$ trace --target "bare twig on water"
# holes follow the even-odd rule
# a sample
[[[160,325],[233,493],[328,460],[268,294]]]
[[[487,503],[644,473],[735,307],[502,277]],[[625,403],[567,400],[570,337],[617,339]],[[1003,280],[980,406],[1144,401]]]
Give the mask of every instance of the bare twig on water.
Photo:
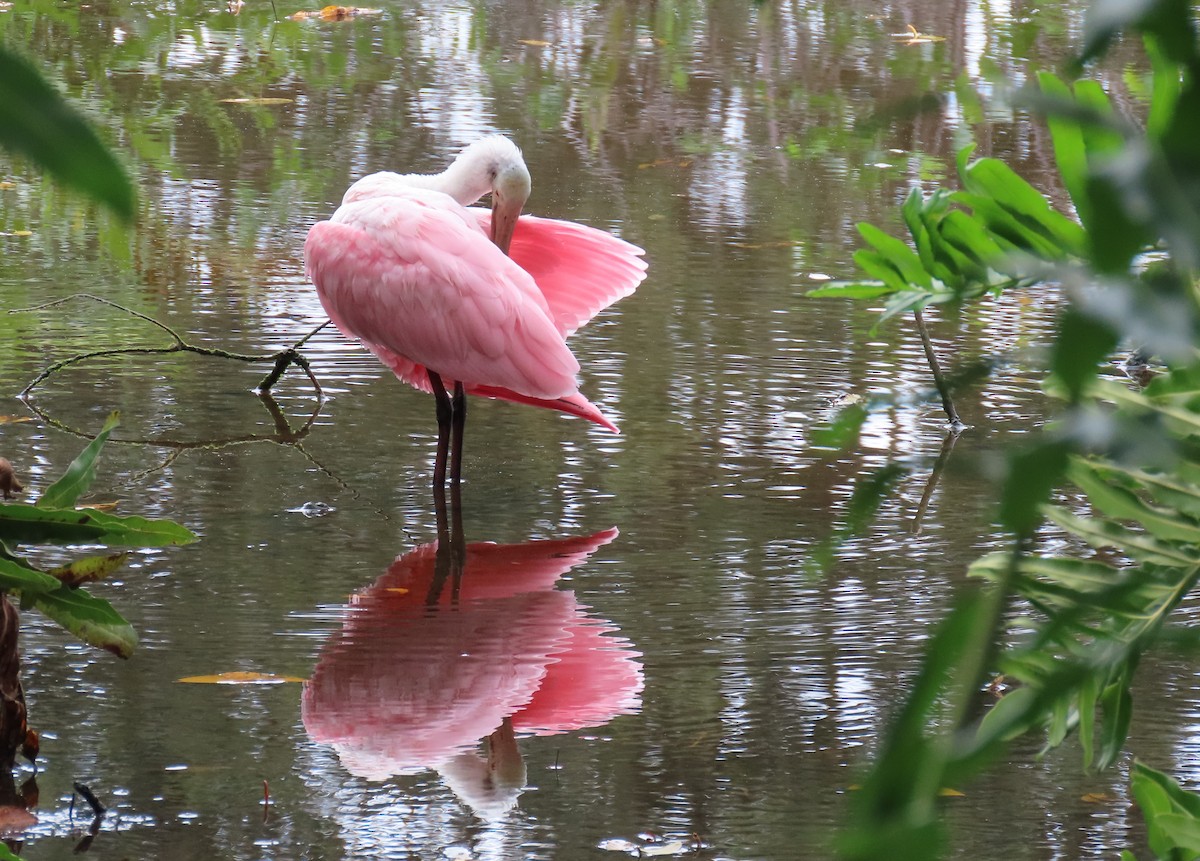
[[[99,817],[105,813],[106,809],[91,791],[89,787],[76,781],[73,784],[74,791],[80,795],[88,804],[91,808],[94,816]]]
[[[269,355],[246,355],[217,348],[201,347],[188,343],[174,330],[160,321],[118,303],[88,293],[77,293],[60,299],[27,308],[10,310],[9,313],[25,313],[48,309],[76,299],[88,299],[118,309],[147,322],[163,331],[174,341],[168,347],[132,347],[98,350],[76,355],[55,363],[44,370],[18,394],[25,399],[34,388],[54,374],[79,362],[104,356],[138,354],[159,355],[182,352],[252,363],[274,363],[274,368],[257,387],[261,391],[266,391],[277,381],[291,364],[295,364],[304,371],[319,398],[323,398],[323,391],[305,358],[298,352],[298,348],[327,325],[328,321],[303,338],[293,346]]]
[[[935,354],[921,310],[916,308],[914,314],[926,357],[929,364],[939,393],[942,401],[943,408],[947,415],[951,429],[957,431],[965,429],[966,425],[961,421],[951,398],[950,391],[941,370],[940,365]]]

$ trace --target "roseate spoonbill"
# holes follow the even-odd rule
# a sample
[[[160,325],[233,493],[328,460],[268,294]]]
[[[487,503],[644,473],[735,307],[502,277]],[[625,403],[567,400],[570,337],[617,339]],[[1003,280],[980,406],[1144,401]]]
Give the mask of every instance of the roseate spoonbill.
[[[439,431],[433,484],[444,486],[448,453],[452,483],[460,482],[467,394],[520,402],[586,418],[616,432],[616,427],[577,390],[579,365],[564,339],[601,310],[634,291],[645,276],[644,251],[604,232],[575,223],[520,215],[531,188],[530,174],[516,145],[499,135],[480,139],[463,150],[447,170],[435,175],[376,173],[351,185],[335,215],[311,228],[305,246],[306,271],[331,319],[342,332],[358,339],[402,380],[436,397]],[[491,193],[492,212],[464,207]]]

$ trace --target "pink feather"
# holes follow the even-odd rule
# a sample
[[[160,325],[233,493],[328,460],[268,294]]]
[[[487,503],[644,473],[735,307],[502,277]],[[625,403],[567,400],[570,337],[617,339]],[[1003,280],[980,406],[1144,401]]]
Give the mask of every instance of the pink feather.
[[[445,378],[461,381],[468,394],[528,404],[582,417],[616,432],[618,428],[577,390],[574,378],[579,366],[562,340],[612,303],[633,292],[645,276],[646,264],[639,248],[596,229],[565,221],[524,216],[518,220],[508,258],[486,239],[492,215],[486,210],[463,208],[442,193],[391,185],[377,196],[364,196],[342,206],[330,221],[313,226],[305,246],[306,268],[327,312],[341,331],[361,340],[397,377],[422,391],[431,391],[426,367],[432,367]]]

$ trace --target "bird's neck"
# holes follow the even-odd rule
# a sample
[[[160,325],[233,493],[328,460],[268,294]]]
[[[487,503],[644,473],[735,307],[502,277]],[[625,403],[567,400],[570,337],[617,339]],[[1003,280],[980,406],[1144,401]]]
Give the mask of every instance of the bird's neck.
[[[429,189],[446,194],[465,207],[476,202],[491,190],[490,184],[477,179],[478,173],[458,160],[441,173],[432,175],[418,174],[409,174],[402,177],[406,184],[414,187]]]

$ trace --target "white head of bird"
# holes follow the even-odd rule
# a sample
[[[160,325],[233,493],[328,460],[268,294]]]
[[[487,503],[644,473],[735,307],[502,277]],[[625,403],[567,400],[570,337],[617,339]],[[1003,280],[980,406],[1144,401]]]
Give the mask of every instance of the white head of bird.
[[[491,240],[507,254],[517,221],[531,190],[531,177],[520,150],[512,141],[501,135],[491,135],[475,141],[462,150],[446,170],[437,174],[400,174],[383,172],[364,177],[352,185],[343,196],[343,204],[384,193],[389,185],[430,189],[446,194],[464,206],[469,206],[490,193],[492,198]]]

